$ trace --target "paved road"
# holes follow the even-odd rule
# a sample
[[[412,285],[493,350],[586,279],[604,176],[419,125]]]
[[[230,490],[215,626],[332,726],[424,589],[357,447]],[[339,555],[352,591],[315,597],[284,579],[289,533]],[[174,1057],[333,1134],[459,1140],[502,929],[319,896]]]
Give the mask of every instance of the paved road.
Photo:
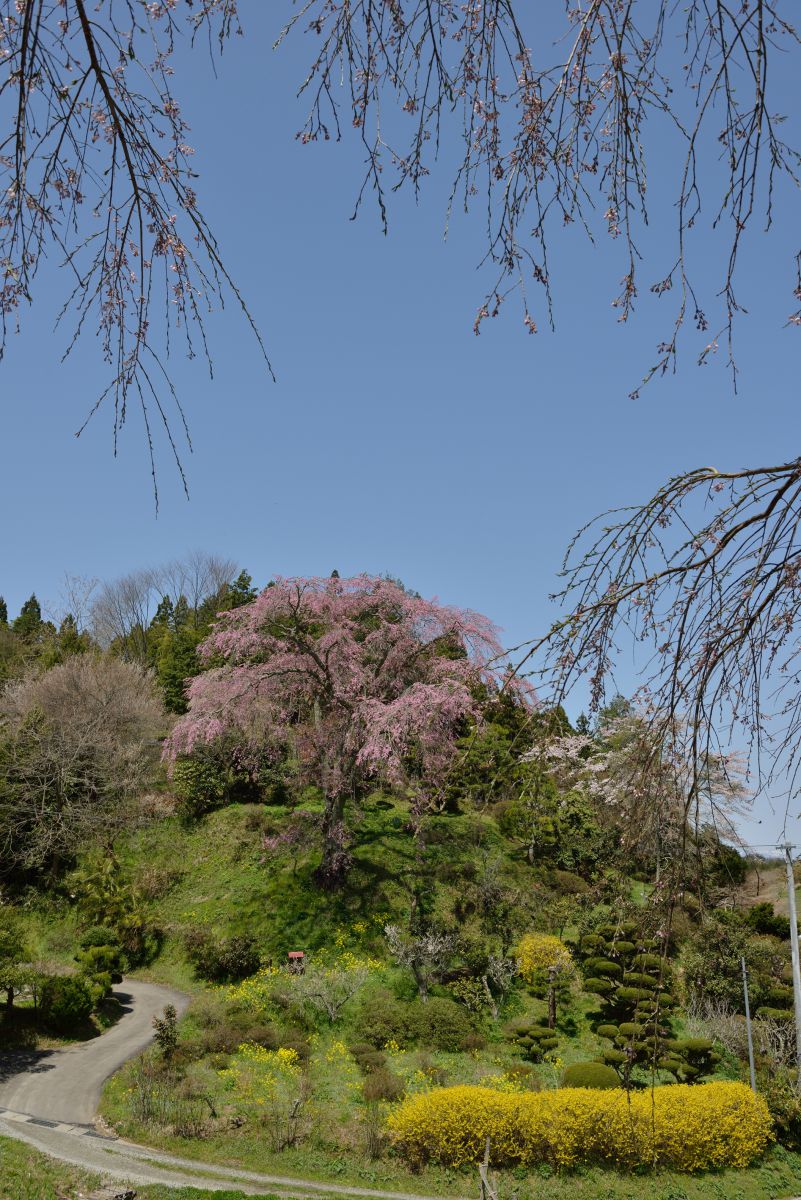
[[[366,1200],[428,1200],[432,1198],[279,1176],[270,1176],[181,1158],[101,1134],[93,1126],[103,1083],[117,1069],[153,1041],[152,1018],[171,1002],[180,1014],[188,1004],[187,996],[170,989],[127,979],[115,991],[125,1012],[116,1025],[97,1039],[62,1050],[0,1054],[0,1134],[16,1138],[61,1161],[130,1184],[161,1183],[176,1187],[192,1186],[212,1192],[233,1187],[246,1194],[297,1197],[314,1200],[324,1197],[354,1197]]]
[[[167,988],[127,979],[113,991],[123,1006],[123,1015],[113,1027],[96,1039],[62,1050],[0,1054],[0,1107],[58,1122],[89,1125],[94,1121],[103,1084],[122,1064],[145,1048],[153,1039],[152,1018],[171,1003],[180,1014],[188,1006],[188,996]]]

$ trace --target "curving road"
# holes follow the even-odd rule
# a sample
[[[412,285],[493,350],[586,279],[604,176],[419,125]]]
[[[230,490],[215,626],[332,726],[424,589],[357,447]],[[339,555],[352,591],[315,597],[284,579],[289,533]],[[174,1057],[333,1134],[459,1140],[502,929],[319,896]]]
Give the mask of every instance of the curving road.
[[[116,1025],[97,1039],[57,1051],[0,1053],[0,1134],[19,1139],[53,1158],[128,1184],[160,1183],[176,1187],[190,1186],[212,1192],[233,1188],[250,1195],[279,1195],[287,1197],[355,1197],[370,1200],[433,1200],[428,1197],[279,1176],[271,1176],[182,1158],[102,1134],[93,1127],[103,1082],[121,1066],[153,1040],[152,1018],[172,1003],[180,1014],[187,1008],[189,997],[168,988],[127,979],[115,991],[124,1011]]]
[[[43,1119],[75,1125],[91,1125],[94,1121],[103,1085],[112,1073],[146,1047],[153,1039],[152,1019],[171,1003],[179,1014],[187,1008],[189,999],[186,995],[168,988],[127,979],[113,991],[122,1006],[123,1015],[113,1027],[97,1038],[62,1050],[48,1051],[23,1051],[0,1055],[0,1108],[27,1114]]]

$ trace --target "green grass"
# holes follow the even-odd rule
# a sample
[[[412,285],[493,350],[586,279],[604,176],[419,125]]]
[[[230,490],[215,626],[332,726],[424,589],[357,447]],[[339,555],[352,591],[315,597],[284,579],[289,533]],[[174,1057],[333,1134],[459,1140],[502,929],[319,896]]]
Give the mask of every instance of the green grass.
[[[150,977],[192,990],[195,986],[181,948],[181,931],[194,924],[206,924],[223,933],[247,933],[255,936],[265,957],[283,963],[290,949],[316,950],[333,947],[338,931],[364,923],[366,945],[382,951],[382,927],[388,920],[408,917],[409,893],[404,884],[414,860],[414,845],[407,832],[408,809],[379,792],[366,800],[347,888],[335,893],[322,891],[312,880],[318,854],[301,854],[295,863],[286,857],[266,862],[261,844],[262,833],[281,829],[289,813],[283,806],[234,805],[213,813],[192,826],[171,817],[143,829],[120,849],[121,862],[146,895],[145,908],[166,933],[164,949],[150,971]],[[459,894],[459,867],[482,854],[503,856],[506,877],[524,891],[531,886],[530,869],[500,833],[491,817],[473,814],[434,817],[429,831],[428,868],[438,876],[441,895]]]

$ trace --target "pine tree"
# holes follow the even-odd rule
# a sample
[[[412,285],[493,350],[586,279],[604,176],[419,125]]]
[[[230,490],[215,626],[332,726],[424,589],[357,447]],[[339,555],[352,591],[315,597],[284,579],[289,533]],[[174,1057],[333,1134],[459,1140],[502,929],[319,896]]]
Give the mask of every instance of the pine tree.
[[[159,645],[156,663],[156,675],[164,696],[164,703],[168,711],[179,714],[187,713],[187,704],[185,690],[186,684],[190,678],[198,674],[200,668],[196,650],[197,640],[195,632],[186,627],[177,630],[167,629]]]
[[[183,594],[178,598],[173,612],[171,626],[177,633],[189,624],[190,608],[187,598]]]
[[[6,602],[4,598],[0,595],[0,625],[6,625],[8,622],[8,611]]]
[[[85,652],[89,647],[89,639],[87,635],[79,631],[74,616],[69,612],[62,621],[58,631],[58,643],[59,653],[61,658],[74,654]]]
[[[155,614],[151,623],[151,627],[156,625],[167,626],[172,622],[173,616],[173,604],[171,599],[168,595],[164,595],[159,603]]]
[[[243,569],[238,576],[229,586],[226,597],[226,607],[232,609],[240,607],[253,601],[258,594],[258,589],[253,584],[251,575]]]
[[[656,1068],[670,1072],[681,1082],[696,1082],[711,1071],[720,1058],[709,1039],[676,1039],[671,1036],[670,1010],[676,1003],[668,989],[672,978],[671,966],[658,939],[644,934],[636,921],[623,921],[615,925],[602,926],[582,939],[586,991],[595,993],[601,997],[601,1019],[595,1031],[613,1044],[602,1056],[604,1062],[617,1070],[625,1088],[632,1086],[632,1073],[635,1067]]]
[[[31,638],[38,633],[42,625],[41,606],[34,592],[22,606],[19,616],[14,620],[12,629],[23,638]]]

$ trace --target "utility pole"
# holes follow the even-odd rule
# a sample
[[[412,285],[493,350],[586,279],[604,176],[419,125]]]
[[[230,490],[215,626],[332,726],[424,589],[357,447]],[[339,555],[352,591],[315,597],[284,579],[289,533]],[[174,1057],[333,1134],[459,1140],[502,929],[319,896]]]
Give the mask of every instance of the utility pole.
[[[750,1074],[750,1081],[752,1090],[755,1094],[757,1090],[756,1083],[753,1043],[750,1008],[746,964],[744,955],[741,960],[743,980],[744,998]]]
[[[794,873],[791,852],[795,848],[789,843],[785,843],[784,848],[786,860],[791,941],[795,1028],[796,1036],[796,1058],[797,1070],[796,1091],[801,1091],[801,960],[799,956],[799,944],[796,905]]]

